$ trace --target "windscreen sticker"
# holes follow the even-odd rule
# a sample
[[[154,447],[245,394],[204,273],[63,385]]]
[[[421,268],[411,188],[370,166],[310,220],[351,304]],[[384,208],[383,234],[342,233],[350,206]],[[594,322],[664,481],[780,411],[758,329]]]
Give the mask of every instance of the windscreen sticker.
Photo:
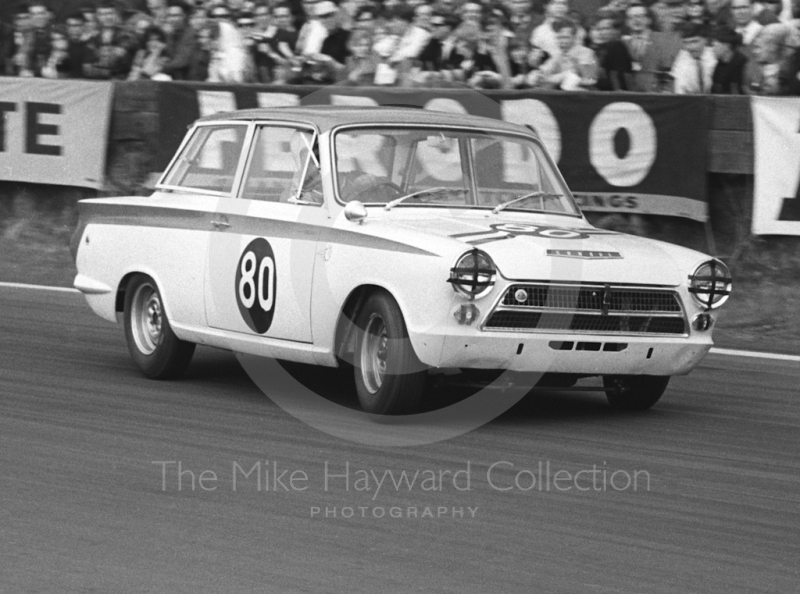
[[[522,223],[500,223],[490,225],[490,230],[485,230],[454,234],[449,237],[462,240],[471,245],[477,245],[522,236],[542,237],[552,239],[582,240],[588,238],[592,235],[605,235],[614,234],[614,232],[598,229],[574,229],[555,227],[543,225],[534,225]]]

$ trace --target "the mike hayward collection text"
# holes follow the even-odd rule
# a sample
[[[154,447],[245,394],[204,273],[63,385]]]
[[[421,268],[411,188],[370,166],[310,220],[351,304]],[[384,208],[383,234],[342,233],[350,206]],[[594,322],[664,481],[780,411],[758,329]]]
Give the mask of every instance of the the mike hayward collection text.
[[[182,491],[211,492],[225,489],[234,492],[261,492],[265,493],[336,492],[366,495],[373,502],[392,493],[464,493],[483,489],[504,493],[548,492],[650,492],[652,479],[648,471],[613,468],[604,461],[579,468],[557,468],[550,460],[521,464],[506,460],[476,464],[471,461],[449,468],[388,469],[359,466],[348,461],[340,462],[324,461],[322,468],[312,469],[286,465],[277,460],[232,461],[223,468],[198,467],[179,460],[160,460],[151,462],[157,469],[161,491]]]

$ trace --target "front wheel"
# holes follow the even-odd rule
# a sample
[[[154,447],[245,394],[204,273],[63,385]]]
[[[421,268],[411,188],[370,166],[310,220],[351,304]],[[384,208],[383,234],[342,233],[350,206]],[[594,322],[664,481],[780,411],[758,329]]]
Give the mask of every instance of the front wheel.
[[[166,314],[158,287],[153,279],[143,274],[137,274],[129,282],[125,293],[124,320],[126,340],[130,354],[135,364],[146,377],[153,379],[168,379],[180,377],[186,370],[192,358],[196,344],[179,340],[172,330]]]
[[[670,376],[629,376],[615,375],[613,376],[604,376],[603,381],[608,402],[615,410],[636,411],[649,409],[660,399],[667,387]]]
[[[408,336],[407,329],[398,305],[390,295],[383,291],[377,291],[368,298],[357,318],[358,330],[354,360],[356,391],[363,410],[368,413],[388,415],[409,414],[416,411],[424,390],[427,372],[416,356]]]

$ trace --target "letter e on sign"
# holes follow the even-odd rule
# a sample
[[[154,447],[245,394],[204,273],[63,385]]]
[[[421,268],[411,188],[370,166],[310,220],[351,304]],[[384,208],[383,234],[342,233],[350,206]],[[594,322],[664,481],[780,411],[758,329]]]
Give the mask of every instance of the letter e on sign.
[[[641,183],[648,175],[656,158],[657,150],[657,138],[655,125],[649,115],[638,105],[628,102],[616,102],[608,105],[600,111],[591,124],[589,132],[589,143],[590,161],[600,176],[611,185],[619,187],[630,187]],[[618,154],[615,139],[620,134],[627,135],[628,145]]]
[[[43,144],[40,139],[41,136],[58,136],[60,132],[59,126],[42,122],[42,115],[46,114],[61,115],[61,108],[60,104],[32,102],[26,102],[26,132],[25,153],[32,154],[58,156],[62,155],[62,147],[57,145],[47,144]]]

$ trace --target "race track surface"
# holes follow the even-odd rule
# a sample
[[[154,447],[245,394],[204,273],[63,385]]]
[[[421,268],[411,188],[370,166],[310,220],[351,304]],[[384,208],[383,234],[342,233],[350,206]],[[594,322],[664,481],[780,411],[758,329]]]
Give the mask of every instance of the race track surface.
[[[661,402],[643,414],[611,414],[601,394],[535,392],[488,425],[447,442],[412,448],[374,448],[343,441],[307,426],[278,407],[254,385],[230,353],[200,348],[185,380],[157,383],[142,378],[129,361],[121,327],[95,318],[78,294],[0,288],[0,592],[487,592],[796,592],[800,578],[800,364],[711,354],[692,375],[674,379]],[[470,489],[459,490],[446,477],[441,492],[388,487],[376,493],[354,490],[355,471],[465,470],[469,462]],[[563,490],[514,488],[514,475],[524,469],[536,475],[540,463],[555,472],[599,471]],[[253,474],[232,485],[235,468],[271,470],[276,462],[280,470],[303,471],[309,477],[304,491],[281,487],[258,490]],[[638,489],[603,487],[600,472],[638,472]],[[341,478],[324,487],[325,461],[331,473],[353,472],[349,491]],[[198,479],[201,471],[214,471],[218,481],[206,480],[202,490]],[[195,473],[195,489],[188,473],[178,484],[177,466]],[[324,517],[325,508],[336,509],[337,518]],[[352,518],[341,517],[344,508],[355,510]],[[419,517],[427,507],[434,517]],[[404,517],[388,517],[397,508]]]

